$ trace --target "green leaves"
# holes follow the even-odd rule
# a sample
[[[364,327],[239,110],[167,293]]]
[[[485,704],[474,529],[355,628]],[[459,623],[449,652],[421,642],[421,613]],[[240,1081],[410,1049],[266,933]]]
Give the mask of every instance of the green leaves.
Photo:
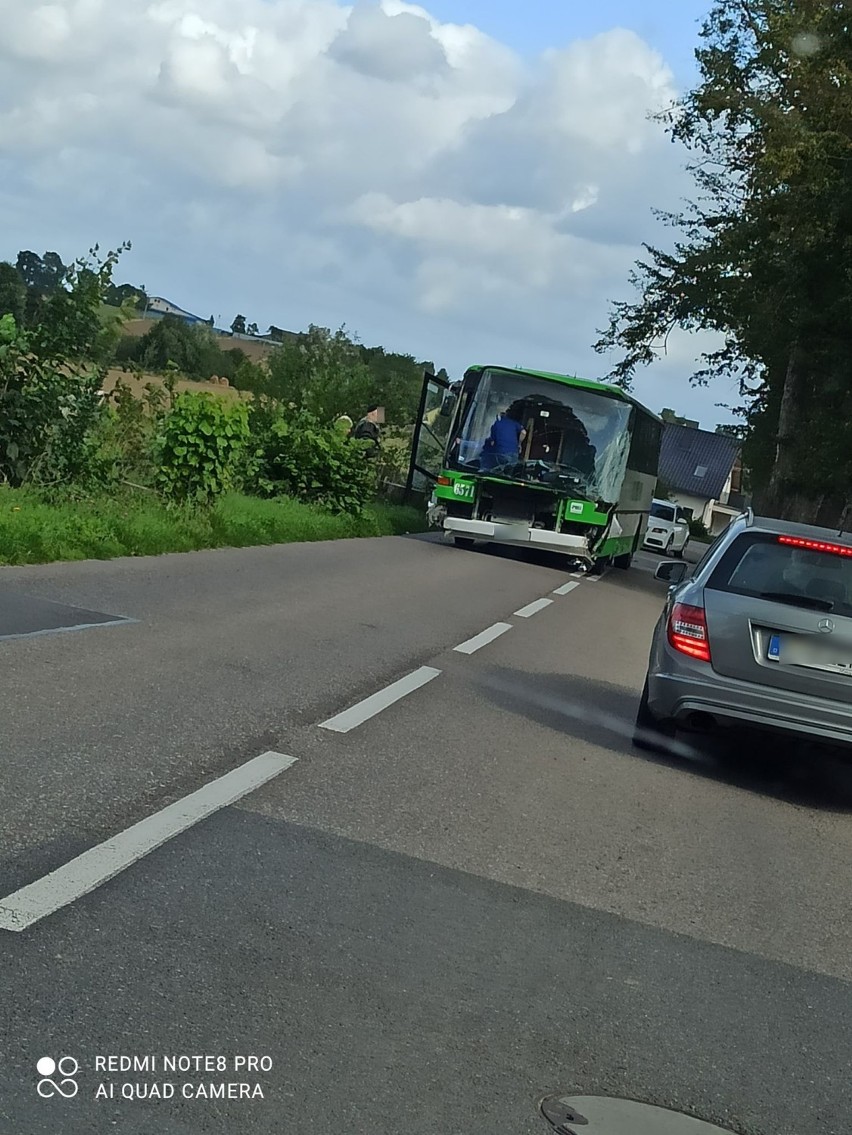
[[[252,481],[254,489],[266,495],[289,495],[305,501],[318,504],[332,512],[359,516],[376,493],[376,473],[366,456],[364,444],[350,440],[332,426],[324,425],[310,413],[302,411],[285,416],[283,412],[268,406],[258,407],[252,418],[258,445]]]
[[[233,486],[237,470],[249,440],[249,420],[247,407],[241,402],[229,404],[216,395],[203,393],[181,393],[175,397],[171,409],[163,419],[156,450],[158,464],[157,485],[166,496],[175,501],[191,501],[206,504]]]

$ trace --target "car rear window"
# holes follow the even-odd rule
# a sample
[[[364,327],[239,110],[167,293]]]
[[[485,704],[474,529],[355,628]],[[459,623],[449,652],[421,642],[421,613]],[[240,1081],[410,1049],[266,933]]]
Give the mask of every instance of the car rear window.
[[[652,503],[650,514],[652,517],[668,521],[674,521],[674,508],[656,503]]]
[[[722,557],[707,586],[711,589],[784,602],[797,606],[852,616],[852,554],[845,555],[782,543],[778,536],[752,533],[740,536]]]

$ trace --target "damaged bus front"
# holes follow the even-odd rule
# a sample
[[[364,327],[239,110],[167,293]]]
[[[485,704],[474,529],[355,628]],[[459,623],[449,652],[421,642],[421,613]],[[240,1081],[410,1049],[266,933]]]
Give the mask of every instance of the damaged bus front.
[[[415,443],[410,483],[418,478],[432,482],[429,518],[464,546],[481,540],[510,545],[525,545],[563,553],[588,571],[611,563],[627,568],[643,540],[656,485],[662,420],[617,387],[567,376],[494,366],[470,368],[455,388],[427,375]]]

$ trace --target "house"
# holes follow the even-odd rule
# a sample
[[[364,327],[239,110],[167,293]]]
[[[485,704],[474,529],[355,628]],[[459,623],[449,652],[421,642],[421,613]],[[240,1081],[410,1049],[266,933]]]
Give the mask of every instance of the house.
[[[663,428],[659,470],[659,482],[678,505],[685,509],[714,536],[722,532],[732,520],[746,508],[746,501],[743,492],[743,476],[740,441],[726,434],[714,433],[682,424],[666,423]]]
[[[163,317],[170,315],[181,319],[191,325],[209,325],[209,321],[203,319],[188,312],[162,297],[149,297],[145,309],[145,317]]]

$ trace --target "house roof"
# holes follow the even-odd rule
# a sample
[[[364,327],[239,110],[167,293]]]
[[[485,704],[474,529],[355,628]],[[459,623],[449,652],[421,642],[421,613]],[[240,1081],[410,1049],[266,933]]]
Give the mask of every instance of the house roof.
[[[723,492],[740,450],[740,443],[732,437],[667,422],[663,430],[658,477],[667,488],[709,500],[718,499]]]

